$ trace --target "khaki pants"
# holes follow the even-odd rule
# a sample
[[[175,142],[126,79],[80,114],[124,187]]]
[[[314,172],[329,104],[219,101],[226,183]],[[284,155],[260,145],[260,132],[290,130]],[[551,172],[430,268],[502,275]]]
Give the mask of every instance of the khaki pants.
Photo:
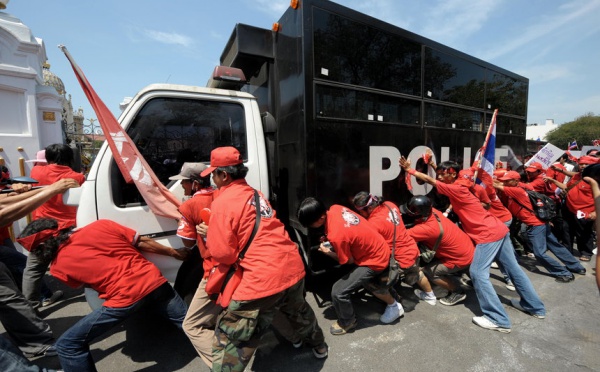
[[[190,304],[187,314],[183,323],[183,329],[201,358],[208,367],[212,369],[212,346],[217,317],[223,309],[214,302],[210,300],[205,290],[207,280],[203,278],[200,283],[196,292]]]

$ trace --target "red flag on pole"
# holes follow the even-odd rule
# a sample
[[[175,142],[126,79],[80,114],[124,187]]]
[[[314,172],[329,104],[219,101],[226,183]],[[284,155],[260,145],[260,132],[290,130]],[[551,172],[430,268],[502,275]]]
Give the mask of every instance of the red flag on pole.
[[[154,214],[169,218],[179,219],[180,215],[177,209],[180,204],[179,200],[160,182],[131,139],[120,125],[115,117],[96,93],[87,79],[64,45],[58,45],[69,61],[83,90],[94,110],[118,167],[127,183],[134,183],[149,207]]]

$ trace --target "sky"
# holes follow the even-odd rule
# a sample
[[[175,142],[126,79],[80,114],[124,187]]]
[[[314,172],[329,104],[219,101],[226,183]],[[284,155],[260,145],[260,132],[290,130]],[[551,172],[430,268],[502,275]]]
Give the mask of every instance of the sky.
[[[76,110],[82,106],[86,119],[96,118],[67,61],[56,45],[64,43],[101,98],[117,117],[120,112],[119,103],[151,83],[170,83],[205,86],[237,22],[270,29],[289,6],[289,0],[222,0],[218,1],[178,0],[163,1],[149,0],[135,0],[73,1],[11,0],[5,11],[18,18],[31,29],[34,36],[44,41],[51,71],[61,78]],[[528,123],[544,124],[548,118],[557,124],[568,122],[590,112],[600,115],[600,0],[431,0],[427,1],[387,0],[337,0],[335,2],[443,44],[529,78]]]

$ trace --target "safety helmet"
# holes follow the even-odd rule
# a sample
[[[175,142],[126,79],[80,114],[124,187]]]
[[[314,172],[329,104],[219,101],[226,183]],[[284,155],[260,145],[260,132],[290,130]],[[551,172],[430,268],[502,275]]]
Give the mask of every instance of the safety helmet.
[[[419,196],[415,196],[410,199],[409,202],[400,207],[402,213],[414,218],[421,218],[425,220],[431,215],[432,211],[432,202],[427,196],[421,195]]]

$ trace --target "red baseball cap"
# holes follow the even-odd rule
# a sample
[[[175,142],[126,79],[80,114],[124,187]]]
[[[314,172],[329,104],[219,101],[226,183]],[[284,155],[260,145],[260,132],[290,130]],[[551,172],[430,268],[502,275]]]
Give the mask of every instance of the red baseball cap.
[[[211,153],[210,166],[200,173],[201,177],[205,177],[211,173],[218,167],[237,165],[243,163],[243,160],[240,153],[236,148],[229,146],[225,147],[219,147],[212,150]]]
[[[540,170],[538,171],[543,171],[544,169],[541,163],[537,162],[533,162],[528,166],[527,166],[525,170],[529,172],[534,172]]]
[[[496,178],[501,181],[516,180],[520,180],[521,178],[521,177],[519,173],[515,171],[507,171],[502,177]]]
[[[578,164],[595,164],[599,162],[599,159],[593,156],[586,155],[581,157],[577,160]]]

